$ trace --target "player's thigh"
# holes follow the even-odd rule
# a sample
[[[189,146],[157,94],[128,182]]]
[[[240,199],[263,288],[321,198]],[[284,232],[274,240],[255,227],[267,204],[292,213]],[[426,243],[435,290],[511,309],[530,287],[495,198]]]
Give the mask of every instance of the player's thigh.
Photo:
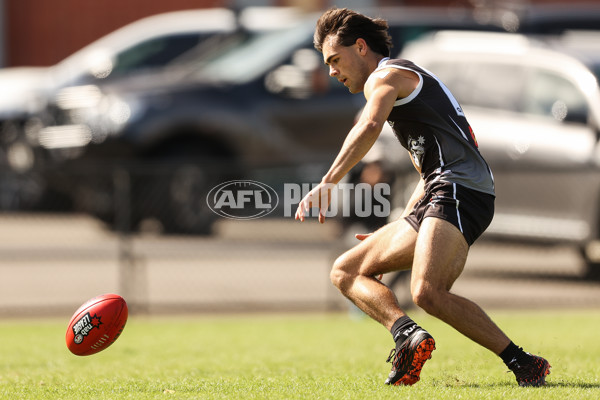
[[[451,223],[440,218],[430,217],[424,219],[421,225],[416,243],[412,274],[411,290],[414,294],[419,285],[424,285],[428,288],[436,290],[450,290],[454,282],[463,271],[469,249],[468,245],[463,235],[458,228]]]
[[[415,243],[417,238],[417,232],[403,219],[399,219],[380,228],[367,238],[359,243],[339,257],[334,267],[343,269],[347,272],[367,276],[372,276],[399,270],[411,268],[413,260]]]

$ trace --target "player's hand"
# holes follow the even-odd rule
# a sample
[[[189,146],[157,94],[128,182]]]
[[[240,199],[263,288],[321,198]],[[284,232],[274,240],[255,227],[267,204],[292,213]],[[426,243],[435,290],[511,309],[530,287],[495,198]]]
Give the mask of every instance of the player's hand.
[[[310,209],[317,206],[319,209],[319,214],[318,219],[320,223],[324,223],[325,219],[325,214],[329,206],[331,199],[331,191],[334,185],[330,184],[320,183],[307,194],[299,203],[295,216],[296,220],[304,221],[305,217],[310,213]]]

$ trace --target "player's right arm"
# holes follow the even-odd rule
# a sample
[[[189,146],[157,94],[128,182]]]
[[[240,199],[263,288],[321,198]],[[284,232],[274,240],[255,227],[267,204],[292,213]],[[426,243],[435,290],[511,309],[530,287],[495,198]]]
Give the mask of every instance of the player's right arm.
[[[329,206],[331,189],[362,159],[376,141],[386,120],[399,96],[404,97],[412,92],[418,83],[418,79],[403,71],[394,71],[388,74],[383,74],[368,80],[365,84],[364,92],[367,102],[357,122],[350,131],[343,143],[340,151],[320,183],[307,194],[300,202],[295,216],[297,220],[304,221],[305,216],[311,207],[320,207],[319,220],[322,224],[325,219],[325,212]]]
[[[402,213],[400,218],[406,217],[414,208],[416,204],[425,194],[424,186],[424,181],[421,175],[421,170],[419,166],[415,162],[412,156],[409,151],[409,156],[412,162],[414,167],[421,177],[407,204]]]

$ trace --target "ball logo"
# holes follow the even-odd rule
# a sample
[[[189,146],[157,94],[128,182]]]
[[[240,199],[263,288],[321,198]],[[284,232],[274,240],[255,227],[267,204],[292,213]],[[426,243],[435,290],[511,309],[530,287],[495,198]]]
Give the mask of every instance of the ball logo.
[[[96,314],[95,313],[92,317],[88,311],[87,313],[78,320],[72,327],[74,335],[74,342],[79,345],[89,333],[93,328],[99,328],[102,323],[101,321],[101,317]]]
[[[243,220],[260,218],[265,216],[274,211],[278,204],[279,200],[277,193],[269,186],[260,182],[249,180],[235,180],[222,183],[211,189],[207,196],[207,203],[210,209],[218,215],[226,218]]]

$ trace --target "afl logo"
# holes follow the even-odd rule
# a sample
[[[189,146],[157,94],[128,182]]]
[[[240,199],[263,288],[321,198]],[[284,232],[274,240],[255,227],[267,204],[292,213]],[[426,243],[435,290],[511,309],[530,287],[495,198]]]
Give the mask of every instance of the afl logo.
[[[207,205],[214,213],[222,217],[241,220],[261,218],[272,212],[278,205],[278,196],[274,189],[263,183],[250,180],[238,180],[222,183],[211,189],[207,196]]]

